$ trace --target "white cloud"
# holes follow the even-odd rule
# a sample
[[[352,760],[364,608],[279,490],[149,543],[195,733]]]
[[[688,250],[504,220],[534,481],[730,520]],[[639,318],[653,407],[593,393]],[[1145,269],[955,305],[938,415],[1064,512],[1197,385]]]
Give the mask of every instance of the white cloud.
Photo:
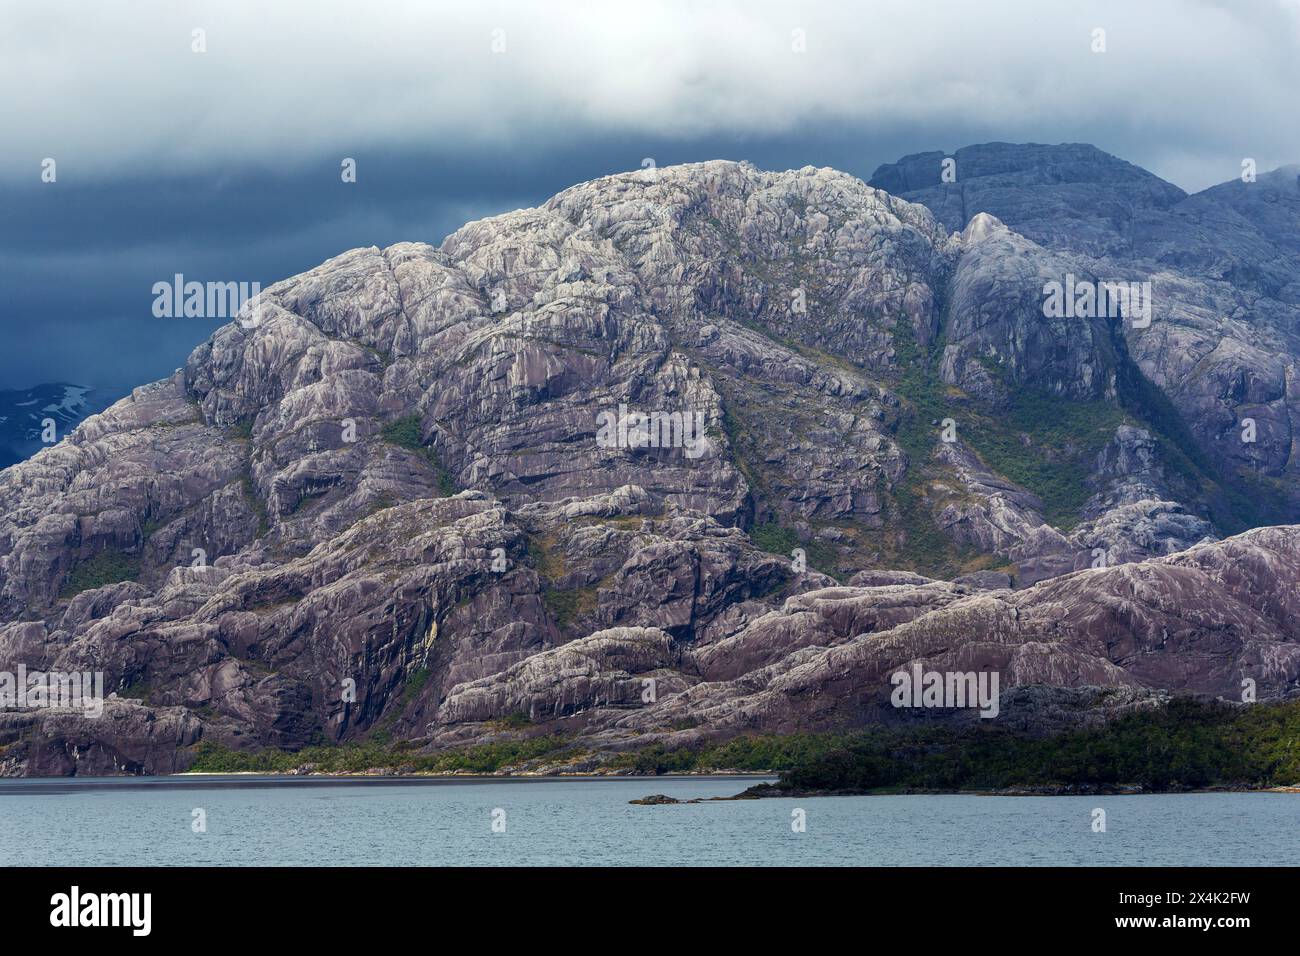
[[[378,149],[413,146],[456,152],[492,148],[527,152],[553,140],[615,130],[650,136],[807,132],[843,126],[1008,129],[1006,140],[1042,129],[1072,140],[1071,130],[1104,131],[1139,148],[1124,157],[1149,165],[1164,160],[1192,187],[1231,178],[1243,155],[1256,156],[1262,167],[1300,159],[1300,131],[1292,104],[1300,82],[1300,6],[1293,0],[1156,0],[1055,4],[1034,0],[879,0],[855,3],[657,2],[450,3],[316,0],[266,3],[157,0],[115,4],[44,1],[0,12],[0,176],[37,175],[42,157],[57,158],[61,177],[103,178],[160,166],[179,172],[245,163],[284,166]],[[207,53],[191,53],[191,30],[206,29]],[[1106,29],[1107,52],[1090,51],[1095,27]],[[791,51],[794,29],[806,30],[807,53]],[[491,52],[495,29],[505,30],[505,53]]]

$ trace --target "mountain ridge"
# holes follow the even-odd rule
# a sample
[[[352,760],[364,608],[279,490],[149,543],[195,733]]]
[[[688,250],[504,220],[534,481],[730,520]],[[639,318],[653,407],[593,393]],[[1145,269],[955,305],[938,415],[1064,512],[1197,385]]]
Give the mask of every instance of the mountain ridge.
[[[1076,171],[1069,183],[1036,173],[1017,199],[949,231],[934,211],[830,169],[772,173],[721,161],[621,174],[570,187],[539,207],[466,224],[436,248],[416,242],[352,250],[263,291],[257,325],[222,327],[174,375],[89,418],[65,441],[0,475],[0,667],[98,665],[119,694],[110,733],[42,712],[0,713],[0,762],[10,773],[180,770],[200,739],[239,749],[357,740],[382,732],[434,748],[498,737],[501,721],[523,713],[528,734],[558,731],[610,749],[704,734],[841,727],[892,717],[879,703],[890,669],[918,660],[1004,672],[1004,686],[1232,694],[1247,675],[1267,698],[1293,691],[1300,665],[1286,582],[1296,581],[1294,526],[1216,539],[1262,517],[1296,520],[1292,371],[1300,350],[1285,264],[1241,271],[1232,257],[1260,242],[1286,245],[1288,219],[1249,212],[1251,233],[1214,238],[1177,210],[1185,201],[1127,170],[1102,203],[1096,152],[1061,146],[1050,168]],[[1114,317],[1047,317],[1042,283],[1067,277],[1148,279],[1158,291],[1149,328]],[[698,414],[707,425],[700,457],[668,444],[599,444],[599,411]],[[956,152],[958,183],[969,165],[1006,174],[1008,144]],[[944,213],[953,205],[936,163],[923,197]],[[1258,421],[1252,448],[1227,443],[1244,408]],[[1201,244],[1194,255],[1174,255],[1180,228]],[[1071,202],[1075,213],[1054,234],[1051,214]],[[974,194],[1011,197],[1007,183]]]

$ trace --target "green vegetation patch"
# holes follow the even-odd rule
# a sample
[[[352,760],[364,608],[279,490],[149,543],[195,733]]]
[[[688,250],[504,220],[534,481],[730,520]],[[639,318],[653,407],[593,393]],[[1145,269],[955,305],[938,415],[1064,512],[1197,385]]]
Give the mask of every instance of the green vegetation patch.
[[[972,416],[968,425],[958,418],[958,440],[967,440],[989,467],[1035,494],[1042,500],[1047,521],[1066,531],[1078,521],[1079,512],[1093,492],[1086,482],[1098,455],[1126,419],[1122,410],[1103,401],[1087,402],[1064,398],[1021,386],[1011,391],[1012,401],[996,420],[983,416]]]
[[[580,616],[593,610],[597,605],[597,588],[592,586],[567,590],[560,590],[549,588],[543,592],[544,601],[558,627],[565,628]]]
[[[251,440],[253,428],[253,421],[250,419],[231,426],[226,429],[226,435],[234,440],[247,441]]]
[[[807,791],[894,792],[912,790],[977,791],[1027,787],[1138,785],[1152,792],[1214,787],[1259,788],[1300,784],[1300,701],[1244,707],[1179,697],[1158,710],[1135,712],[1103,726],[1043,738],[1018,734],[998,726],[955,727],[929,723],[919,726],[877,727],[846,733],[747,736],[701,747],[671,749],[659,744],[617,756],[611,766],[644,774],[735,771],[780,773],[779,788]]]
[[[147,705],[151,703],[151,688],[142,678],[136,678],[129,684],[117,692],[119,697],[125,699],[140,699]]]
[[[140,572],[140,563],[138,558],[126,554],[119,550],[109,550],[99,553],[77,565],[68,576],[60,596],[69,597],[79,593],[117,583],[136,580]]]
[[[421,427],[421,417],[417,414],[413,414],[392,421],[384,425],[381,432],[382,438],[388,442],[418,452],[423,452],[425,448],[422,440]]]
[[[532,720],[524,712],[514,712],[501,719],[492,722],[493,726],[500,730],[521,730],[533,726]]]
[[[755,735],[738,737],[719,744],[712,744],[697,748],[667,748],[661,743],[619,755],[610,764],[610,768],[630,770],[640,774],[738,771],[743,772],[778,772],[792,769],[847,746],[853,737],[840,734],[804,734],[785,735]]]
[[[836,567],[837,554],[833,548],[820,541],[815,540],[803,541],[796,530],[781,526],[775,522],[770,521],[750,528],[749,536],[757,547],[768,553],[789,557],[796,547],[804,549],[809,567],[838,579],[842,576]]]
[[[1151,792],[1214,787],[1259,788],[1300,783],[1300,702],[1241,706],[1181,698],[1158,710],[1131,713],[1106,725],[1045,738],[1029,738],[995,726],[959,729],[937,726],[863,731],[828,752],[815,754],[781,773],[779,787],[801,790],[848,790],[864,792],[899,790],[992,790],[1023,787],[1138,785]]]
[[[411,414],[387,423],[381,430],[382,439],[391,444],[416,452],[426,460],[435,473],[438,487],[444,496],[454,495],[457,491],[454,480],[450,472],[443,464],[434,450],[423,443],[421,432],[421,415]]]
[[[1010,400],[1007,407],[986,411],[968,402],[955,404],[933,366],[932,358],[916,342],[910,326],[902,323],[895,328],[895,349],[902,371],[896,388],[911,406],[901,415],[896,438],[911,460],[908,482],[917,494],[915,471],[926,463],[939,436],[939,423],[950,416],[956,423],[957,440],[974,450],[990,469],[1040,497],[1047,521],[1066,531],[1078,522],[1078,513],[1093,492],[1086,483],[1096,458],[1126,418],[1124,411],[1106,402],[1069,399],[1023,385],[1004,382]],[[1003,379],[1003,370],[993,363],[984,364],[995,378]],[[920,515],[906,522],[915,533],[923,523]]]
[[[553,535],[539,537],[529,536],[527,546],[529,559],[541,578],[543,587],[542,598],[551,616],[559,628],[564,629],[580,617],[593,611],[598,605],[599,585],[558,589],[555,582],[564,578],[568,571],[557,541]]]
[[[556,753],[568,744],[557,735],[498,742],[428,754],[417,754],[409,743],[388,744],[375,741],[334,746],[311,746],[296,752],[268,749],[253,751],[235,751],[210,742],[203,742],[197,748],[195,761],[188,769],[193,772],[222,773],[258,772],[281,773],[312,763],[319,773],[356,773],[375,768],[397,768],[416,773],[448,773],[453,772],[492,773],[503,768]]]
[[[549,580],[555,580],[563,576],[567,571],[562,554],[557,548],[557,542],[553,536],[536,537],[530,536],[527,543],[527,550],[531,563],[541,576]]]

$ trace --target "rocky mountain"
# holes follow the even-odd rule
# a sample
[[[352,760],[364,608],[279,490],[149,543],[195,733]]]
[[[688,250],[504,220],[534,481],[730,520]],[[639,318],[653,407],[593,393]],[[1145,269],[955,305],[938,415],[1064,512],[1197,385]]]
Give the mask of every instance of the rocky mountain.
[[[1262,699],[1293,693],[1300,678],[1300,533],[1294,438],[1299,208],[1294,174],[1284,170],[1192,195],[1092,148],[992,145],[957,151],[953,183],[939,153],[907,157],[864,182],[827,168],[772,173],[725,161],[614,175],[567,190],[540,207],[468,224],[437,248],[419,243],[353,250],[271,288],[191,355],[185,368],[88,419],[69,438],[0,474],[0,670],[101,670],[114,693],[101,720],[48,708],[0,713],[0,766],[7,773],[168,772],[186,767],[200,741],[238,749],[397,738],[430,748],[558,732],[602,752],[751,731],[821,730],[904,718],[889,704],[889,674],[903,666],[1000,672],[1003,718],[1033,728],[1151,705],[1168,692],[1236,696],[1249,677]],[[1121,281],[1139,284],[1120,309],[1090,309],[1075,289]],[[1069,308],[1047,305],[1053,282],[1069,292]]]
[[[1019,249],[1045,273],[1068,270],[1080,278],[1148,280],[1152,288],[1152,313],[1145,329],[1126,322],[1114,344],[1124,372],[1114,383],[1075,378],[1079,395],[1115,387],[1123,402],[1145,404],[1148,419],[1201,470],[1240,495],[1219,501],[1217,523],[1292,520],[1300,493],[1294,449],[1296,412],[1295,359],[1300,338],[1300,166],[1260,174],[1253,182],[1232,181],[1190,197],[1149,173],[1085,145],[1051,146],[990,144],[959,150],[953,155],[959,179],[953,183],[939,182],[942,153],[919,154],[877,170],[871,184],[927,206],[949,229],[963,228],[965,210],[994,216],[1011,232],[997,235],[1004,271],[1012,249]],[[975,331],[976,343],[962,324],[949,327],[949,346],[960,354],[945,360],[945,380],[964,387],[983,380],[983,370],[959,364],[972,349],[1005,348],[999,337],[1015,334],[1014,324],[996,323]],[[1242,441],[1243,419],[1255,423],[1252,441]],[[1066,381],[1047,382],[1048,388],[1067,388]],[[1096,345],[1080,342],[1084,355]]]

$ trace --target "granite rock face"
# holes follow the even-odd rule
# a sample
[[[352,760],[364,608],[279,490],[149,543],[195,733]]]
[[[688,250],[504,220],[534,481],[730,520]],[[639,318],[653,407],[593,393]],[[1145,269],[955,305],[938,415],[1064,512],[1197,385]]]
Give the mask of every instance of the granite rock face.
[[[904,667],[999,671],[1010,714],[1027,726],[1119,712],[1169,692],[1236,695],[1249,677],[1263,699],[1293,691],[1300,673],[1296,596],[1300,534],[1289,426],[1294,412],[1296,216],[1285,173],[1260,177],[1273,199],[1227,185],[1193,197],[1089,147],[992,147],[959,151],[957,184],[927,182],[942,157],[911,157],[878,173],[873,186],[827,168],[771,173],[727,161],[642,171],[580,184],[536,208],[465,225],[437,248],[419,243],[354,250],[270,288],[192,354],[184,368],[90,418],[62,442],[0,473],[0,671],[102,671],[113,697],[97,720],[51,708],[0,712],[0,773],[133,773],[183,770],[203,742],[239,749],[367,740],[378,733],[435,747],[551,731],[605,749],[739,732],[837,728],[903,718],[889,703],[890,674]],[[1042,286],[1063,276],[1158,277],[1151,324],[1138,328],[1125,316],[1047,317]],[[1234,441],[1242,417],[1255,419],[1256,442]],[[1239,230],[1192,228],[1230,213]]]
[[[987,262],[965,264],[976,273],[965,286],[985,293],[1018,276],[1060,282],[1069,273],[1078,279],[1150,282],[1149,324],[1111,320],[1109,336],[1097,320],[1073,319],[1076,342],[1049,336],[1056,348],[1042,355],[1042,329],[1029,323],[1030,337],[988,297],[975,296],[973,323],[956,316],[944,361],[945,381],[982,382],[979,369],[969,367],[990,349],[1008,349],[1016,357],[1005,365],[1019,384],[1041,384],[1041,364],[1065,365],[1068,374],[1047,380],[1048,387],[1075,389],[1078,394],[1145,394],[1152,420],[1162,420],[1170,440],[1180,439],[1185,451],[1219,464],[1221,475],[1243,477],[1279,504],[1273,517],[1289,521],[1300,495],[1294,437],[1300,402],[1296,373],[1300,332],[1300,167],[1290,166],[1231,181],[1191,196],[1149,173],[1087,145],[986,144],[957,150],[950,158],[936,152],[911,155],[877,170],[870,184],[926,206],[951,230],[965,230],[974,218],[991,217],[1003,228],[983,228],[995,249]],[[1134,378],[1126,362],[1113,378],[1097,359],[1109,350],[1129,360],[1146,382]],[[944,182],[944,159],[952,158],[955,181]],[[1252,440],[1243,440],[1246,419],[1253,420]]]

